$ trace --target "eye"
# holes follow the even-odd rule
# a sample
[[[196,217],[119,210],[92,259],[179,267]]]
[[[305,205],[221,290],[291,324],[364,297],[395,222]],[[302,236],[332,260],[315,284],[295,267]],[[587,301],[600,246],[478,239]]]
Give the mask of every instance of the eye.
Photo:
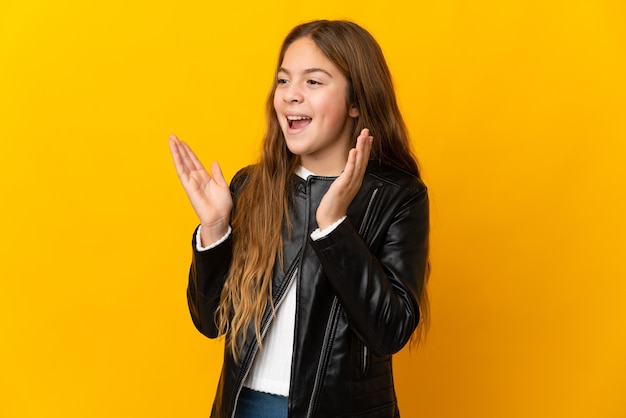
[[[322,83],[316,80],[310,79],[311,80],[307,80],[307,84],[312,85],[321,85]]]
[[[287,84],[288,82],[288,80],[283,78],[278,78],[277,80],[277,84],[279,85],[283,84]]]

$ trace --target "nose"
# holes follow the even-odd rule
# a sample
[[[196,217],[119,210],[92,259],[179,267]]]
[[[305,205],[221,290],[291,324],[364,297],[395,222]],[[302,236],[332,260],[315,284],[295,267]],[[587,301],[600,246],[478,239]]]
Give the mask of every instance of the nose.
[[[283,101],[287,103],[301,103],[303,100],[303,95],[300,89],[293,83],[288,86],[284,91],[283,97]]]

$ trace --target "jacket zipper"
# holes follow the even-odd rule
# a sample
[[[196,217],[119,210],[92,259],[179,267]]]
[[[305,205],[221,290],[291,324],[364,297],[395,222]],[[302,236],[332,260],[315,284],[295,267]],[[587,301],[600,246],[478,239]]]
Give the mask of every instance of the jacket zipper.
[[[338,297],[334,297],[328,321],[326,327],[320,358],[317,369],[312,394],[306,416],[308,418],[312,417],[317,406],[317,400],[321,382],[330,351],[331,343],[334,337],[339,311]]]
[[[243,377],[239,383],[231,418],[235,418],[236,409],[239,397],[245,381],[251,369],[255,357],[259,349],[258,343],[255,342],[254,348],[248,357],[249,361],[247,361],[244,370]],[[297,267],[290,276],[289,281],[282,294],[275,306],[275,310],[278,310],[287,295],[289,287],[293,285],[293,282],[296,277],[299,269]],[[272,322],[272,317],[275,315],[269,315],[267,321],[262,325],[261,336],[261,340],[263,340]]]
[[[377,187],[372,193],[368,203],[364,217],[359,229],[359,233],[363,238],[367,229],[368,223],[369,218],[371,217],[371,213],[373,210],[374,202],[379,190]]]
[[[369,366],[369,353],[368,348],[364,343],[362,346],[362,359],[361,368],[362,376],[366,376],[368,372]]]

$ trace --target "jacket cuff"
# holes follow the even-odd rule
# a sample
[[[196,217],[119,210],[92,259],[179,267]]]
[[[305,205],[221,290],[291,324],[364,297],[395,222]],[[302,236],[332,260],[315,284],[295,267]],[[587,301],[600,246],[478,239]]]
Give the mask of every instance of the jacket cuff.
[[[195,237],[195,247],[196,251],[200,252],[208,250],[213,248],[224,242],[230,235],[232,231],[230,224],[228,227],[227,233],[221,238],[217,241],[212,243],[205,247],[202,247],[201,242],[200,236],[201,230],[201,225],[199,225],[196,230]]]

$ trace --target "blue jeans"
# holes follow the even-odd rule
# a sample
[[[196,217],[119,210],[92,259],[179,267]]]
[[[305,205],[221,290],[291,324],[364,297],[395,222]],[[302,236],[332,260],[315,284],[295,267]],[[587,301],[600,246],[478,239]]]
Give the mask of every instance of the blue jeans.
[[[265,393],[243,387],[240,394],[236,408],[235,418],[287,418],[288,414],[288,398],[283,396]]]

